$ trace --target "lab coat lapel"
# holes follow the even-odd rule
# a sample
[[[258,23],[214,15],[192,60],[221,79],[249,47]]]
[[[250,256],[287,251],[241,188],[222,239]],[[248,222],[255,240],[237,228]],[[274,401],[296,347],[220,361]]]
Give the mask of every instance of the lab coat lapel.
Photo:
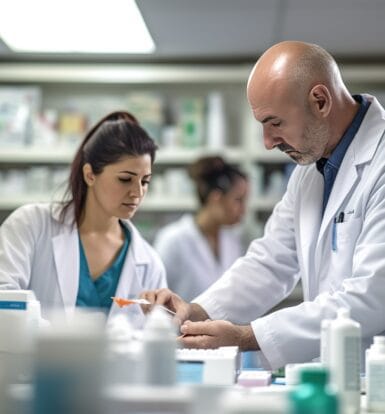
[[[52,239],[54,257],[58,281],[62,298],[66,311],[74,308],[78,291],[79,281],[79,257],[78,234],[77,228],[74,227],[65,229],[67,230]]]
[[[355,160],[353,148],[349,148],[343,160],[336,177],[328,202],[324,214],[319,235],[319,240],[321,240],[325,232],[330,226],[334,219],[340,212],[345,200],[354,189],[355,186],[358,179],[357,168],[357,160]]]
[[[149,265],[147,256],[141,253],[140,245],[141,241],[135,228],[125,221],[124,223],[129,228],[131,236],[130,244],[122,270],[116,292],[116,297],[131,298],[143,290],[142,285],[145,269]],[[109,318],[121,312],[121,309],[117,306],[112,306],[109,314]]]
[[[383,134],[385,116],[378,102],[375,98],[368,96],[371,101],[371,104],[365,117],[353,141],[349,147],[342,162],[326,207],[320,231],[317,245],[316,270],[317,275],[321,266],[322,254],[322,244],[329,231],[332,231],[333,222],[335,218],[345,207],[347,200],[351,199],[354,192],[360,179],[362,168],[360,167],[371,161],[377,149],[379,143]],[[378,122],[379,111],[381,111],[381,121]]]
[[[323,193],[324,184],[322,175],[318,171],[314,171],[314,173],[310,175],[310,179],[307,185],[308,191],[302,192],[300,204],[298,211],[301,218],[299,221],[299,232],[301,243],[301,252],[303,255],[303,263],[306,270],[305,274],[310,275],[314,274],[314,251],[316,240],[314,236],[318,234],[320,226],[322,214],[322,198],[318,195]],[[302,279],[303,289],[306,297],[312,288],[311,283],[311,278]]]
[[[359,180],[358,167],[370,161],[373,157],[383,133],[384,123],[384,114],[378,102],[375,98],[369,97],[372,102],[364,119],[356,135],[348,149],[345,155],[335,180],[324,214],[319,236],[319,242],[321,241],[334,219],[341,210],[347,197],[353,192],[357,182]],[[382,114],[382,118],[381,122],[376,121],[380,110]]]

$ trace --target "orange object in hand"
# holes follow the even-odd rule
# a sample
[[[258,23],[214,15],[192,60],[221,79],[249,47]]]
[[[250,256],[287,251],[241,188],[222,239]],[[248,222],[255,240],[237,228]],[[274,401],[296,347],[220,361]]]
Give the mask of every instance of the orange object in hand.
[[[111,298],[120,308],[134,304],[144,304],[146,305],[151,304],[150,302],[144,299],[128,299],[117,297],[111,297]]]
[[[145,299],[128,299],[117,297],[111,297],[111,298],[120,308],[134,304],[145,305],[153,305],[155,304],[151,304],[151,302]],[[162,305],[156,305],[162,308],[166,311],[172,315],[175,315],[175,312]]]

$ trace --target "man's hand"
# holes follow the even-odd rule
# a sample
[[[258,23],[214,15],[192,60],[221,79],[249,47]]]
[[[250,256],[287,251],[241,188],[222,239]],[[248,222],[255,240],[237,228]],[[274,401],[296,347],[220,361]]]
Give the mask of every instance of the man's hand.
[[[241,351],[260,350],[252,329],[250,325],[236,325],[227,321],[219,320],[215,321],[207,320],[203,322],[196,322],[186,321],[181,327],[182,337],[181,335],[178,339],[184,348],[192,348],[211,349],[223,346],[239,346]]]
[[[172,311],[176,313],[175,318],[180,324],[184,323],[187,320],[192,320],[196,321],[208,319],[208,316],[204,309],[197,304],[191,304],[186,302],[179,296],[168,289],[164,288],[151,291],[141,292],[140,297],[149,301],[153,305],[142,305],[142,308],[145,313],[149,312],[155,304],[163,305]]]

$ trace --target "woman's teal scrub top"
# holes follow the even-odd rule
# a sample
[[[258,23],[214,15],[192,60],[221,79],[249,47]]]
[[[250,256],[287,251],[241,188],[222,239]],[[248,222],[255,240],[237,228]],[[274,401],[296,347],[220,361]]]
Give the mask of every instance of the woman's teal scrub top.
[[[111,267],[95,280],[91,277],[87,261],[81,240],[79,235],[80,266],[79,273],[79,288],[76,302],[76,306],[83,307],[90,307],[110,309],[112,302],[111,297],[115,295],[120,276],[125,260],[131,239],[130,231],[123,225],[122,226],[125,236],[124,243]]]

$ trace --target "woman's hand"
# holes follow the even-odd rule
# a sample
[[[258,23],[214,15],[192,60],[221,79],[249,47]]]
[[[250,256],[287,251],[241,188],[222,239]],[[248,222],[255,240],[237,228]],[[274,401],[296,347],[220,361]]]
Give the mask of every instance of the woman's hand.
[[[202,322],[196,322],[186,321],[181,327],[182,336],[178,338],[183,347],[188,348],[214,349],[223,346],[239,346],[241,351],[254,350],[258,350],[259,347],[252,329],[250,325],[245,326],[232,324],[231,322],[220,320],[213,321],[209,320]]]

